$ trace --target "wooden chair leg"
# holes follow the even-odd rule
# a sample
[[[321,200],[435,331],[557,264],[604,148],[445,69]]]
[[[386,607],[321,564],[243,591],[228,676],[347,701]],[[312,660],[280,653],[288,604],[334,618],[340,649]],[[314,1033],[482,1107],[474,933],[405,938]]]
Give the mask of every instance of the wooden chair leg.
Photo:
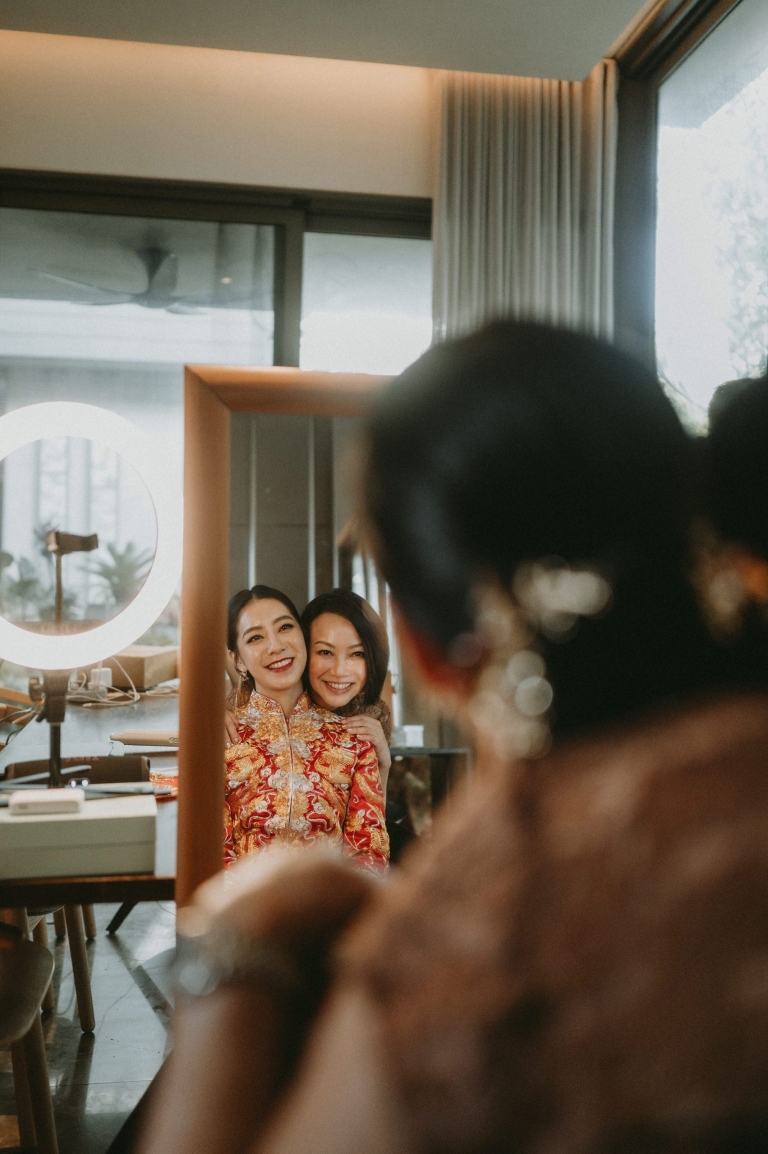
[[[55,932],[56,939],[62,939],[66,937],[66,924],[63,909],[58,909],[53,914]]]
[[[90,982],[90,977],[81,909],[79,905],[65,905],[64,911],[72,965],[74,982],[81,1028],[85,1032],[92,1032],[95,1028],[95,1021]]]
[[[33,932],[33,940],[47,949],[49,945],[46,920],[43,916],[34,927]],[[54,1012],[56,1008],[55,998],[52,980],[43,998],[42,1005],[43,1012]]]
[[[11,907],[0,910],[0,914],[4,922],[19,927],[24,938],[30,938],[30,925],[28,915],[25,907]]]
[[[19,1041],[11,1046],[13,1077],[20,1145],[23,1149],[36,1147],[36,1136],[25,1057],[23,1041]]]
[[[97,936],[97,926],[95,916],[94,905],[89,903],[82,906],[83,920],[84,921],[85,935],[87,940],[94,940]]]
[[[22,1040],[33,1117],[37,1141],[38,1154],[58,1154],[58,1147],[42,1027],[40,1017],[36,1015],[32,1028]]]

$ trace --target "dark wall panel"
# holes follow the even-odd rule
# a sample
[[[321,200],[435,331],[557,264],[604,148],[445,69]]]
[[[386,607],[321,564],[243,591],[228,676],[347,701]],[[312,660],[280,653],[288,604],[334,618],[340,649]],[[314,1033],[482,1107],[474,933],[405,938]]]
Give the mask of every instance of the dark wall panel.
[[[256,459],[256,582],[275,586],[289,595],[301,611],[307,600],[308,546],[309,418],[281,415],[261,415],[257,416]]]

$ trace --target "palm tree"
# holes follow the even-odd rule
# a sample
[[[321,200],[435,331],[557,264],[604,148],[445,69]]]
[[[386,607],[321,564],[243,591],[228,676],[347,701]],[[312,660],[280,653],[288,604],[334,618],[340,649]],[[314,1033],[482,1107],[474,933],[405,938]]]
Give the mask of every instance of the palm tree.
[[[8,579],[6,585],[7,594],[12,604],[15,603],[17,612],[22,620],[25,619],[30,606],[39,611],[40,604],[45,599],[45,591],[41,585],[37,572],[33,564],[26,557],[19,557],[17,561],[18,579]]]
[[[129,542],[121,552],[112,542],[105,546],[112,560],[98,560],[88,567],[88,571],[103,583],[115,606],[121,608],[130,602],[140,590],[151,566],[154,554],[151,550],[140,552],[133,542]]]

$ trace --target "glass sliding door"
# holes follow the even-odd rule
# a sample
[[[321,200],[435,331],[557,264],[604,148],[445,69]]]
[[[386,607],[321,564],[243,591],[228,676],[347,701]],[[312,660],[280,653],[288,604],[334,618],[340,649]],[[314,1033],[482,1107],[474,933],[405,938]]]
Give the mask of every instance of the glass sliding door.
[[[661,86],[659,96],[658,178],[658,224],[656,258],[656,339],[659,370],[684,416],[696,428],[706,427],[708,406],[716,388],[728,380],[755,375],[764,369],[768,344],[768,4],[763,0],[742,0]]]

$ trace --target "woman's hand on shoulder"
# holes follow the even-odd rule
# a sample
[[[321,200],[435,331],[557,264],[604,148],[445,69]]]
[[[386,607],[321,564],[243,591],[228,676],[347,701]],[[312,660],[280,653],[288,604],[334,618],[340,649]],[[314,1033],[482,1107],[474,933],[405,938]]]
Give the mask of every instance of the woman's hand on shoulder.
[[[226,748],[239,743],[241,739],[239,733],[236,719],[234,713],[227,709],[225,712],[225,746]]]
[[[387,745],[381,721],[371,717],[369,713],[356,713],[350,718],[341,718],[342,724],[348,733],[352,733],[364,741],[369,741],[376,751],[379,770],[388,770],[392,762],[389,745]]]

